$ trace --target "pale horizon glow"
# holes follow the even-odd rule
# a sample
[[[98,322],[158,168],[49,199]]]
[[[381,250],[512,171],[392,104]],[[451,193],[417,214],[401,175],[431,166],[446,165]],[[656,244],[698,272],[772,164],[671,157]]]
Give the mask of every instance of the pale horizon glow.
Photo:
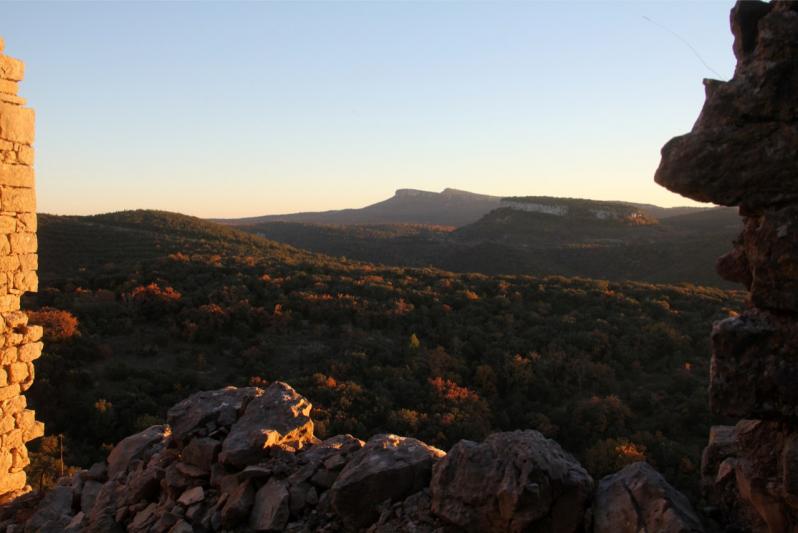
[[[702,61],[727,80],[735,68],[728,22],[729,2],[372,2],[155,2],[139,3],[23,2],[3,4],[0,34],[6,41],[6,53],[27,63],[20,93],[37,112],[36,164],[39,211],[58,214],[88,214],[139,208],[158,209],[211,218],[226,218],[362,207],[389,198],[396,189],[410,188],[441,192],[445,187],[498,196],[555,196],[627,201],[665,206],[700,205],[657,186],[652,179],[663,143],[690,130],[705,98],[701,78],[717,77]],[[669,31],[688,41],[702,59]]]

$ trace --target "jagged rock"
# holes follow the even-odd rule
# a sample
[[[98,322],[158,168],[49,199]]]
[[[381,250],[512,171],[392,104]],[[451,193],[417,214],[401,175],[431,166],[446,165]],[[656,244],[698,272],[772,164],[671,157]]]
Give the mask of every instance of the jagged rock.
[[[422,489],[429,484],[433,462],[444,456],[444,452],[415,439],[393,435],[376,435],[370,439],[362,449],[354,453],[330,489],[331,503],[336,513],[348,524],[353,527],[365,527],[376,521],[379,516],[377,506],[387,500],[396,501]]]
[[[155,503],[151,503],[135,514],[133,521],[132,521],[127,530],[134,532],[139,531],[147,531],[149,528],[157,519],[156,514],[157,506]]]
[[[52,532],[63,531],[71,522],[73,515],[72,509],[73,493],[71,486],[59,485],[47,493],[38,506],[35,513],[31,517],[25,524],[25,532]]]
[[[741,420],[736,427],[738,453],[734,465],[736,487],[740,501],[740,507],[748,507],[748,512],[739,513],[749,517],[754,513],[766,524],[769,531],[789,531],[798,524],[798,508],[790,504],[795,501],[794,481],[797,468],[795,452],[795,442],[796,432],[787,424],[780,422],[753,420]],[[755,531],[764,531],[764,528],[755,528],[756,524],[750,524]]]
[[[182,451],[182,460],[187,463],[195,466],[209,473],[210,469],[216,459],[216,457],[221,448],[221,443],[217,440],[209,438],[194,438],[189,443]]]
[[[249,515],[254,502],[255,491],[251,483],[247,480],[237,486],[229,495],[225,504],[221,511],[221,525],[226,528],[232,528],[245,521]]]
[[[187,490],[178,498],[177,502],[183,506],[188,507],[198,502],[202,501],[205,497],[204,491],[201,486],[197,486]]]
[[[116,520],[116,505],[117,499],[123,495],[115,481],[111,480],[103,485],[96,498],[93,506],[90,510],[86,510],[85,527],[86,533],[118,533],[125,530]]]
[[[647,463],[639,462],[628,465],[617,473],[603,478],[599,483],[593,506],[593,533],[637,533],[641,531],[648,531],[662,533],[696,533],[704,530],[688,499],[673,487]]]
[[[750,299],[758,308],[781,312],[785,311],[798,312],[798,234],[798,207],[794,206],[764,209],[757,213],[748,213],[744,220],[743,232],[735,242],[733,250],[719,259],[717,265],[718,273],[727,280],[744,284],[750,292]]]
[[[170,433],[169,428],[162,425],[156,425],[146,429],[144,431],[128,437],[119,442],[110,453],[107,460],[108,464],[108,477],[113,478],[127,470],[133,460],[138,460],[147,461],[159,448]]]
[[[251,399],[242,416],[233,425],[228,435],[223,442],[219,460],[224,463],[239,467],[257,462],[264,457],[263,450],[273,446],[284,445],[299,449],[313,440],[313,423],[309,416],[312,406],[306,399],[285,383],[275,382],[268,387],[263,394]]]
[[[272,479],[257,491],[255,497],[254,504],[250,518],[249,524],[252,529],[256,531],[282,531],[285,527],[288,521],[290,512],[289,503],[289,493],[285,483],[276,479]]]
[[[710,369],[710,406],[713,412],[728,416],[756,418],[798,417],[798,360],[794,355],[798,350],[798,322],[791,318],[780,317],[764,311],[752,310],[740,316],[727,319],[715,324],[712,332],[713,354]]]
[[[593,486],[593,480],[575,459],[563,451],[559,445],[536,431],[529,430],[492,434],[481,444],[465,440],[458,442],[443,460],[435,465],[431,484],[432,512],[466,531],[481,532],[498,532],[531,530],[553,532],[575,532],[580,530]]]
[[[391,533],[400,532],[427,533],[439,533],[445,530],[445,524],[431,512],[431,502],[429,490],[425,489],[410,496],[403,501],[384,506],[377,522],[368,529],[368,533]]]
[[[727,458],[736,456],[737,452],[737,447],[736,428],[733,426],[714,426],[710,428],[709,442],[703,451],[701,465],[702,485],[705,487],[710,487],[714,485],[721,465]]]
[[[229,387],[219,390],[199,392],[171,407],[167,414],[167,422],[172,431],[172,439],[180,446],[185,446],[191,437],[197,435],[201,437],[207,436],[222,428],[228,428],[233,425],[251,400],[264,392],[260,389],[255,387],[240,388]]]
[[[706,102],[698,120],[689,134],[674,138],[663,147],[661,162],[655,176],[656,181],[670,190],[697,200],[727,205],[739,205],[752,209],[798,202],[798,160],[795,156],[795,147],[798,143],[798,78],[795,67],[798,55],[798,11],[788,2],[759,3],[756,7],[740,1],[732,12],[732,28],[735,34],[734,50],[739,56],[734,78],[727,82],[712,80],[706,81]]]
[[[103,485],[99,481],[89,480],[85,482],[80,498],[80,508],[85,511],[89,510],[93,507],[99,493]]]

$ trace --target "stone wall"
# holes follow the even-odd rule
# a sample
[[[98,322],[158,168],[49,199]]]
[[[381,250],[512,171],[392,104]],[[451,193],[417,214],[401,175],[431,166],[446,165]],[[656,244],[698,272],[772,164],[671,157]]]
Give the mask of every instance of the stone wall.
[[[674,191],[694,199],[739,207],[745,226],[730,252],[718,261],[718,273],[726,279],[743,284],[749,290],[748,311],[715,324],[712,334],[713,353],[710,371],[710,407],[715,414],[741,420],[734,426],[713,426],[702,463],[702,480],[709,499],[718,507],[720,519],[744,531],[794,532],[798,526],[798,2],[738,2],[730,14],[737,66],[731,81],[705,80],[706,103],[692,131],[665,144],[655,181]]]
[[[3,55],[3,41],[0,37],[0,317],[0,447],[0,500],[6,500],[26,490],[25,468],[29,462],[25,442],[43,435],[43,424],[35,421],[34,411],[26,409],[26,399],[23,394],[32,384],[34,377],[33,361],[42,354],[42,327],[27,325],[27,315],[20,310],[20,297],[25,291],[37,291],[37,244],[33,161],[34,111],[25,106],[25,100],[17,95],[18,85],[24,75],[24,64],[19,60]]]

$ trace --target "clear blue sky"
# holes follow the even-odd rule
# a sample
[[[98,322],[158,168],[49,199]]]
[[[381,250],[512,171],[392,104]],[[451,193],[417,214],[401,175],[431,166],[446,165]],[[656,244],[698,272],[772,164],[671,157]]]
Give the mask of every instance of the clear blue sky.
[[[702,77],[715,77],[682,41],[644,16],[685,38],[724,80],[731,76],[734,65],[727,19],[731,2],[372,2],[166,3],[0,3],[0,35],[6,39],[6,52],[27,62],[27,75],[21,91],[37,111],[37,169],[40,210],[53,213],[84,214],[131,208],[158,208],[202,216],[237,216],[361,206],[389,197],[397,187],[437,190],[450,187],[498,195],[548,195],[641,201],[667,205],[690,204],[652,183],[661,145],[673,136],[690,130],[703,102]]]

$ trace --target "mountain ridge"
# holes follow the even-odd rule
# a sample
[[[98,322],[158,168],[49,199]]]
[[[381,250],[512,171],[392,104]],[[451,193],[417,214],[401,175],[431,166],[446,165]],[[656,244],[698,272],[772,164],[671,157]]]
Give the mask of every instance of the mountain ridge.
[[[506,197],[483,194],[452,188],[446,188],[440,192],[429,191],[411,188],[399,188],[390,198],[359,208],[266,215],[252,217],[211,219],[215,222],[227,225],[239,226],[270,222],[291,222],[325,224],[427,224],[459,227],[475,222],[510,199],[527,198],[541,198],[562,202],[581,201],[605,205],[612,204],[632,206],[644,212],[648,217],[658,219],[710,209],[710,207],[663,207],[643,203],[535,196],[517,197]]]

